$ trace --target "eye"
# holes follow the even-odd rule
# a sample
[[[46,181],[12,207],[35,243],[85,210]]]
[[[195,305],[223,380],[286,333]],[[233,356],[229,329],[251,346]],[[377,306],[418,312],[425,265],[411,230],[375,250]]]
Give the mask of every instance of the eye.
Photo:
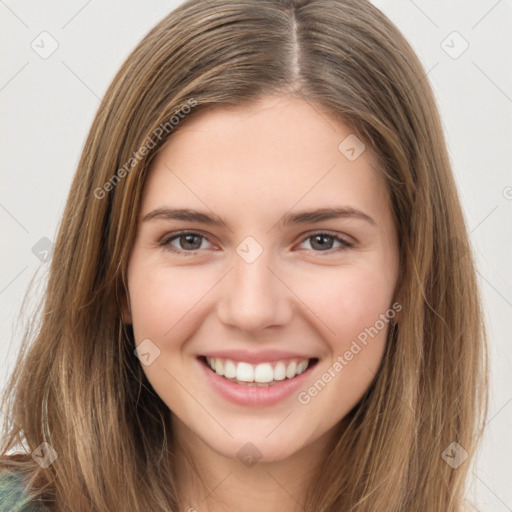
[[[181,232],[169,237],[164,237],[159,245],[170,251],[180,254],[186,253],[191,254],[195,254],[197,250],[203,249],[206,247],[202,247],[202,241],[207,240],[204,236],[195,232]],[[176,241],[176,245],[172,243]]]
[[[184,231],[163,238],[159,243],[164,249],[182,255],[195,255],[199,250],[207,248],[203,246],[203,242],[207,240],[205,236],[197,232]],[[331,234],[327,232],[317,232],[306,237],[302,243],[303,244],[307,241],[312,240],[311,247],[314,252],[323,252],[329,254],[340,252],[355,245],[337,235]],[[335,243],[340,245],[336,248],[332,248]]]
[[[355,245],[336,235],[325,232],[319,232],[310,235],[301,243],[305,243],[307,241],[312,240],[311,244],[310,244],[315,252],[325,252],[329,254],[336,253],[347,249]],[[338,242],[340,244],[337,248],[333,249],[332,247],[334,242]]]

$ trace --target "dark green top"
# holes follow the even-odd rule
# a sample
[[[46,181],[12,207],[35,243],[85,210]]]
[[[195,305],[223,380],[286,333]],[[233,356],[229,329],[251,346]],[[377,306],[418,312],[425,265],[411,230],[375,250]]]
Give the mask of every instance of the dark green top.
[[[0,512],[40,512],[42,509],[33,504],[23,504],[28,496],[25,488],[19,476],[11,472],[2,472],[0,475]]]

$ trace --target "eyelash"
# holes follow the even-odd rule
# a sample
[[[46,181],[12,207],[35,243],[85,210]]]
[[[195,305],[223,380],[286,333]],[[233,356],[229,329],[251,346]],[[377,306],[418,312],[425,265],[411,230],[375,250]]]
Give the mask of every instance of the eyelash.
[[[176,248],[170,245],[172,241],[183,236],[192,235],[199,237],[203,239],[207,239],[206,236],[194,231],[182,231],[163,238],[159,243],[160,246],[164,248],[164,250],[169,251],[181,256],[195,255],[201,250],[190,251]],[[322,255],[323,254],[330,255],[344,251],[354,246],[354,244],[346,241],[346,240],[334,234],[324,231],[321,231],[310,234],[304,238],[301,243],[309,239],[319,235],[324,235],[341,243],[342,245],[335,249],[330,249],[323,251],[317,251],[310,249],[312,251]]]

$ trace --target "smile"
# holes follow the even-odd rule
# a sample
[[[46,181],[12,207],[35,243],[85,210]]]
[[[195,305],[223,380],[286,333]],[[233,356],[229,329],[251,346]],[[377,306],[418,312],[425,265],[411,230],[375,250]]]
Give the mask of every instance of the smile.
[[[306,382],[319,360],[318,358],[265,362],[254,365],[243,361],[236,361],[220,358],[207,358],[200,355],[197,359],[207,382],[213,390],[226,400],[239,405],[254,406],[269,406],[278,403],[298,391]]]
[[[282,361],[264,362],[256,365],[246,362],[220,358],[212,358],[206,357],[206,361],[209,367],[219,375],[224,377],[228,380],[241,384],[250,385],[258,385],[265,386],[272,385],[279,381],[292,378],[303,373],[315,359],[310,359],[286,361]]]

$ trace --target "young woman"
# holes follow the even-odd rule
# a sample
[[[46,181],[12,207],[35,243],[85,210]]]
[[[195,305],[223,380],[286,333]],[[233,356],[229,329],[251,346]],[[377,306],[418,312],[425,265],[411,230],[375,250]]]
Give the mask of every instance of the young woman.
[[[395,26],[375,6],[360,0],[263,0],[258,2],[189,0],[170,13],[142,40],[116,75],[93,122],[72,186],[54,250],[40,325],[27,350],[22,352],[5,397],[6,420],[2,445],[3,510],[100,511],[333,511],[460,512],[465,509],[466,478],[485,418],[487,393],[486,341],[472,255],[433,95],[419,60]]]

